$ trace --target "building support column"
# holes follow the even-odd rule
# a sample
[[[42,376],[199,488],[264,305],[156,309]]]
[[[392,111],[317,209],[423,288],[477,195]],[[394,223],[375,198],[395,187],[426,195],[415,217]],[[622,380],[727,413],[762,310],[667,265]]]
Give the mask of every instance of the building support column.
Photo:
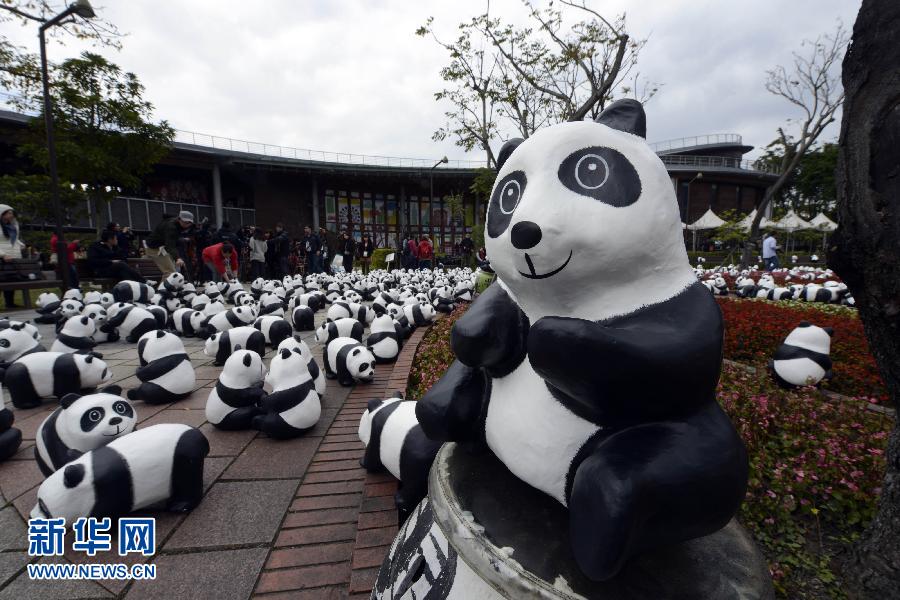
[[[313,224],[312,231],[318,231],[318,228],[322,226],[319,215],[318,187],[316,178],[312,176],[311,183],[312,213]]]
[[[399,213],[398,222],[400,226],[398,233],[398,237],[401,241],[408,228],[408,210],[407,199],[404,185],[401,185],[400,191],[399,208],[398,206]]]
[[[221,185],[220,168],[217,163],[213,165],[212,177],[213,181],[213,202],[215,223],[217,227],[221,227],[224,220],[224,215],[222,194]]]

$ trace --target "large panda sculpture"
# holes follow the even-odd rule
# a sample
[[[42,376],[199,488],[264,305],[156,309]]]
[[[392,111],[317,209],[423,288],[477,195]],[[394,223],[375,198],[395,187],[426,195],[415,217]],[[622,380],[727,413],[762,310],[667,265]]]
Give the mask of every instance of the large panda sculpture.
[[[196,384],[195,372],[181,340],[173,333],[157,330],[144,334],[138,342],[138,354],[140,365],[134,374],[142,382],[139,386],[128,391],[128,398],[132,400],[142,400],[149,404],[171,403],[185,398],[192,393]]]
[[[416,418],[415,401],[403,401],[402,392],[395,392],[392,397],[384,400],[374,399],[370,401],[360,420],[358,436],[366,448],[361,464],[368,472],[377,472],[385,469],[401,482],[394,499],[402,521],[408,515],[426,495],[428,490],[428,473],[442,442],[429,439],[424,433]]]
[[[31,518],[64,518],[68,524],[82,517],[115,517],[162,503],[171,512],[188,512],[201,501],[203,490],[203,472],[204,460],[209,451],[209,442],[200,430],[181,424],[167,423],[140,429],[119,438],[104,446],[86,453],[53,473],[39,486],[37,503],[30,513]]]
[[[610,580],[634,554],[716,532],[730,521],[743,499],[748,475],[747,453],[737,433],[715,398],[723,348],[723,321],[715,300],[695,276],[685,251],[678,206],[666,167],[645,141],[645,114],[637,100],[620,100],[608,106],[595,121],[570,122],[542,129],[528,139],[507,141],[498,156],[498,174],[488,207],[485,236],[487,253],[498,278],[454,325],[450,342],[458,360],[417,404],[416,413],[423,430],[433,440],[483,440],[513,474],[568,507],[573,554],[582,571],[593,580]]]
[[[11,400],[14,406],[19,409],[34,408],[40,405],[43,399],[52,397],[61,398],[70,393],[80,393],[88,391],[108,382],[113,376],[106,363],[94,354],[78,354],[54,352],[35,352],[22,357],[0,373],[4,385],[8,388]]]
[[[96,332],[96,324],[90,317],[83,315],[79,316],[71,317],[64,322],[62,328],[57,334],[54,342],[50,349],[52,352],[85,353],[90,353],[97,344],[93,337]]]
[[[134,430],[136,423],[136,414],[130,403],[120,396],[121,390],[120,386],[109,386],[96,393],[83,396],[76,394],[68,394],[61,399],[60,406],[43,421],[36,432],[34,454],[39,467],[45,477],[86,452],[96,449]]]
[[[776,351],[768,366],[776,382],[781,386],[789,389],[799,387],[818,384],[824,379],[829,379],[832,375],[832,363],[829,356],[833,329],[829,327],[821,328],[803,320],[795,329],[791,331]]]

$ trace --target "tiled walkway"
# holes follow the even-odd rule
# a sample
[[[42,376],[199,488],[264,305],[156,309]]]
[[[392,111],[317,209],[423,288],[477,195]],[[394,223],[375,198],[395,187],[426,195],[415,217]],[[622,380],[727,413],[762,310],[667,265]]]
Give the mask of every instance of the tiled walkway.
[[[274,441],[254,432],[222,432],[206,423],[203,407],[220,370],[202,352],[202,340],[184,340],[196,370],[197,388],[192,397],[172,405],[153,406],[135,402],[141,427],[170,421],[201,427],[212,446],[204,471],[206,493],[200,505],[190,514],[155,513],[157,520],[157,579],[149,582],[32,582],[25,571],[27,543],[25,519],[33,506],[42,477],[33,458],[34,435],[39,424],[54,407],[52,401],[31,410],[15,410],[16,424],[25,438],[18,454],[0,467],[0,599],[96,598],[222,600],[254,598],[366,598],[398,525],[392,498],[397,484],[387,475],[368,476],[358,464],[364,450],[356,435],[359,418],[368,400],[405,387],[413,356],[425,329],[415,331],[395,364],[377,366],[375,382],[349,389],[329,380],[320,423],[304,437],[287,441]],[[126,389],[138,383],[133,374],[138,363],[134,344],[118,343],[98,346],[114,373],[114,381]],[[99,554],[94,560],[68,549],[65,557],[50,562],[134,562],[142,559]],[[321,366],[321,349],[310,332],[307,340]],[[46,348],[52,344],[52,326],[41,326]],[[33,313],[9,315],[15,318],[32,318]]]

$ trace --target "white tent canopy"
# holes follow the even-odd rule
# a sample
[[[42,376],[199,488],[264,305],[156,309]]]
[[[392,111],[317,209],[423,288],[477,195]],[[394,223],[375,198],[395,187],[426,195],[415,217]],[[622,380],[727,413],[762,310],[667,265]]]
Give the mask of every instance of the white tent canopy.
[[[739,222],[739,226],[745,231],[749,231],[751,227],[753,221],[757,213],[756,208],[752,212],[747,215]],[[760,229],[765,228],[771,226],[771,222],[767,219],[763,217],[760,222]]]
[[[687,226],[687,229],[694,231],[719,228],[726,223],[720,218],[709,208],[697,221]]]
[[[775,227],[780,230],[791,232],[799,230],[812,228],[811,224],[800,217],[791,209],[785,216],[774,224]]]
[[[811,226],[818,230],[826,232],[834,232],[837,228],[837,224],[828,217],[822,212],[821,212],[808,222]]]

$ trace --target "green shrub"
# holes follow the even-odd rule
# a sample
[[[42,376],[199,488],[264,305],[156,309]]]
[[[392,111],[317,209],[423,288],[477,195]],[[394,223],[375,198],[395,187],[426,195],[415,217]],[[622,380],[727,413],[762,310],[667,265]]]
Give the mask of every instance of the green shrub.
[[[391,268],[396,268],[399,264],[399,256],[396,255],[396,249],[390,248],[378,248],[373,251],[371,266],[372,269],[382,269],[386,268],[386,258],[390,253],[395,253],[395,258]]]

